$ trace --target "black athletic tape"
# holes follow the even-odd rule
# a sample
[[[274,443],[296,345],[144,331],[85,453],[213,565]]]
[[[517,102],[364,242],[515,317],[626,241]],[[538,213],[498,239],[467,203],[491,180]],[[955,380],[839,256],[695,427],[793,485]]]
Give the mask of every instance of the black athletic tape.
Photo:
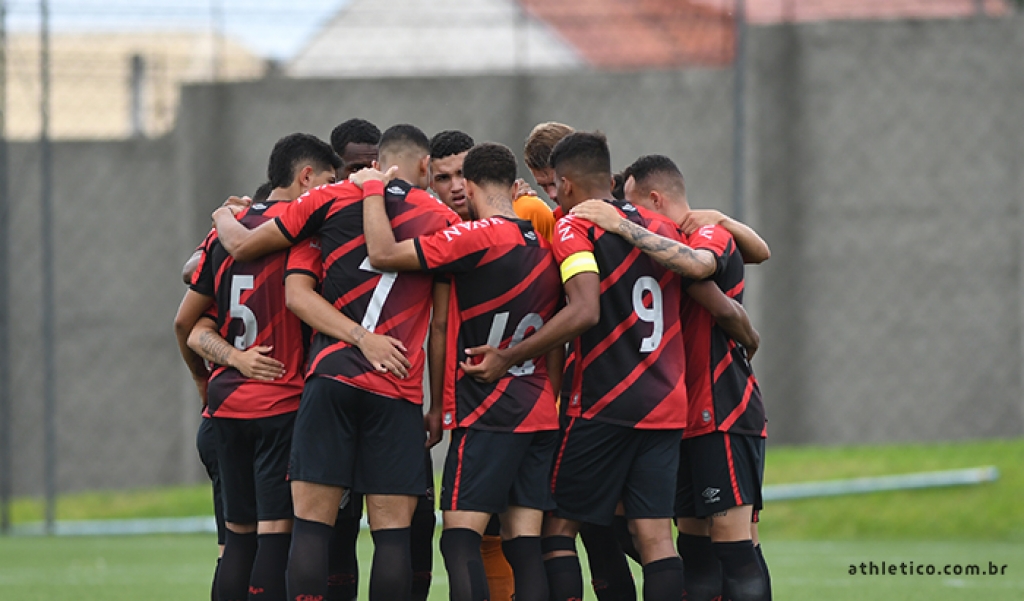
[[[541,550],[543,554],[559,551],[567,551],[576,552],[575,538],[566,536],[551,536],[541,539]]]

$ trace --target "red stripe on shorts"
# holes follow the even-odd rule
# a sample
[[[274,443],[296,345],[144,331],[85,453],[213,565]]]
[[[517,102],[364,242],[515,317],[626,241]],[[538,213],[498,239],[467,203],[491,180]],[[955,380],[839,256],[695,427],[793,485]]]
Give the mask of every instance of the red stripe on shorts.
[[[569,424],[566,429],[564,434],[562,443],[559,449],[555,464],[552,472],[551,483],[551,490],[553,494],[555,489],[555,485],[559,471],[560,466],[568,440],[569,433],[577,418],[572,417]]]
[[[731,446],[731,439],[729,433],[723,433],[730,478],[734,496],[737,506],[743,505],[743,502],[738,485],[734,464]]]
[[[457,502],[463,465],[463,455],[467,437],[469,431],[464,431],[463,436],[458,448],[457,457],[457,467],[453,486],[452,499],[452,511],[457,510]]]

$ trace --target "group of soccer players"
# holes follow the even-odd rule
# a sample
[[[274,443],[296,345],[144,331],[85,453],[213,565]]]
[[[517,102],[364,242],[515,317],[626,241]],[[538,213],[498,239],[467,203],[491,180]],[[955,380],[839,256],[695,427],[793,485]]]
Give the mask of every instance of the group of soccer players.
[[[335,127],[329,144],[305,133],[281,138],[270,153],[267,183],[250,199],[233,198],[213,213],[214,227],[183,269],[189,286],[174,322],[179,346],[203,400],[204,416],[197,443],[214,485],[222,550],[211,596],[222,601],[347,601],[357,596],[355,547],[364,502],[374,547],[369,586],[370,599],[426,599],[431,580],[435,502],[429,449],[451,430],[440,498],[444,526],[440,541],[452,600],[582,600],[584,582],[574,540],[579,533],[588,552],[594,590],[601,601],[637,598],[627,556],[643,565],[643,598],[693,601],[770,599],[770,579],[755,535],[764,459],[765,411],[749,360],[760,343],[742,305],[744,263],[768,259],[768,247],[750,228],[713,211],[690,210],[682,174],[668,156],[644,155],[614,177],[606,138],[556,123],[539,124],[530,134],[523,154],[537,184],[557,205],[553,212],[517,174],[517,159],[509,148],[448,130],[429,138],[413,125],[395,125],[384,132],[357,118]]]

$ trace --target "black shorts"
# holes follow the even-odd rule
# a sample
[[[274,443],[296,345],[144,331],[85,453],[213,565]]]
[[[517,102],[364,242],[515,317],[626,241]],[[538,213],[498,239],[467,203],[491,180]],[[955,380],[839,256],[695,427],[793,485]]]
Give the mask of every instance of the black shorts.
[[[503,432],[461,428],[453,430],[442,479],[441,508],[446,511],[459,510],[499,514],[505,512],[511,505],[547,511],[554,508],[549,486],[551,468],[558,439],[558,431],[525,433]]]
[[[618,501],[622,500],[627,519],[673,518],[673,504],[679,456],[678,447],[682,430],[653,430],[637,429],[574,417],[563,433],[552,477],[552,488],[556,505],[555,515],[562,518],[600,525],[611,525]]]
[[[760,437],[719,432],[711,433],[681,440],[675,509],[676,517],[690,517],[703,518],[742,505],[752,505],[755,513],[754,522],[762,504],[762,490],[764,461],[765,439]]]
[[[363,514],[364,495],[347,488],[339,508],[338,519],[344,519],[361,518]],[[425,448],[425,473],[427,477],[425,487],[425,493],[421,495],[421,500],[416,510],[420,510],[420,506],[429,506],[432,513],[433,512],[434,496],[433,468],[430,451]]]
[[[197,432],[196,445],[199,456],[212,483],[214,511],[217,533],[218,545],[224,545],[226,538],[226,530],[224,514],[221,482],[216,453],[216,435],[214,434],[212,420],[203,416]]]
[[[255,419],[211,418],[217,441],[217,458],[222,481],[225,517],[226,521],[239,524],[249,524],[263,521],[291,519],[293,515],[290,486],[287,477],[295,413]]]
[[[426,439],[421,406],[405,401],[383,397],[326,377],[311,377],[305,384],[296,421],[289,476],[294,480],[352,489],[365,494],[425,495],[428,480],[423,458]]]

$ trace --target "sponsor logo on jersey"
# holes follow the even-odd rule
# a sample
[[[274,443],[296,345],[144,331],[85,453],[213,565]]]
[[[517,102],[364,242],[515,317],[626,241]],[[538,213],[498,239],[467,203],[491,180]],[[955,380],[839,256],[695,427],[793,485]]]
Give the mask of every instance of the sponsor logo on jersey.
[[[529,231],[524,234],[525,238],[532,241],[536,241],[537,239],[535,232],[531,231]]]
[[[391,186],[387,188],[387,192],[394,195],[404,196],[407,193],[404,189],[396,185],[397,186]]]
[[[461,222],[457,223],[453,226],[443,230],[446,241],[451,242],[453,238],[460,236],[465,232],[490,227],[494,225],[499,225],[506,222],[498,217],[492,217],[475,221]]]

